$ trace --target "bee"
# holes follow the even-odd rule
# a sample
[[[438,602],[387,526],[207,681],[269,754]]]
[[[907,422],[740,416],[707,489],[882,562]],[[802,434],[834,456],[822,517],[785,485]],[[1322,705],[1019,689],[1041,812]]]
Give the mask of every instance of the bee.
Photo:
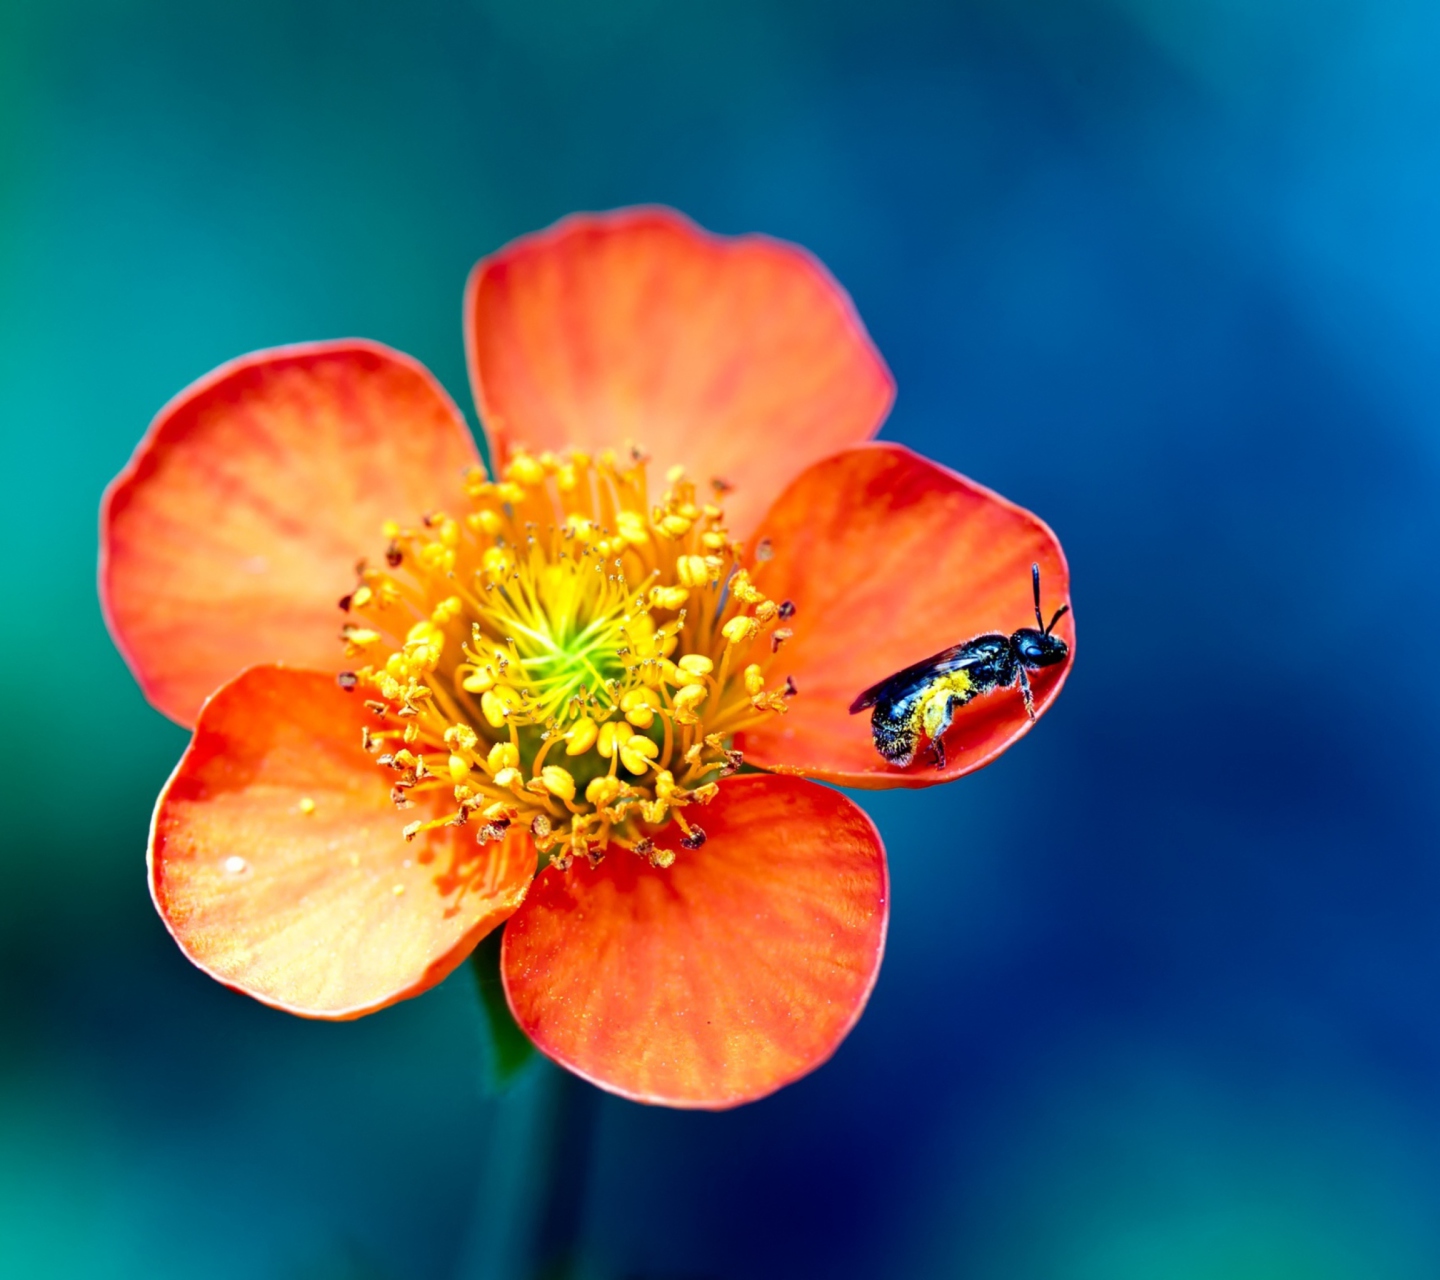
[[[983,694],[1018,684],[1030,719],[1035,720],[1033,696],[1027,672],[1061,663],[1069,653],[1067,644],[1051,632],[1070,607],[1063,604],[1046,625],[1040,607],[1039,564],[1032,564],[1032,582],[1037,629],[1023,628],[1008,636],[999,633],[982,635],[947,648],[892,675],[861,693],[848,708],[852,715],[873,706],[871,724],[875,748],[890,763],[903,768],[914,760],[921,736],[929,740],[931,757],[938,770],[946,765],[943,736],[951,724],[955,710]]]

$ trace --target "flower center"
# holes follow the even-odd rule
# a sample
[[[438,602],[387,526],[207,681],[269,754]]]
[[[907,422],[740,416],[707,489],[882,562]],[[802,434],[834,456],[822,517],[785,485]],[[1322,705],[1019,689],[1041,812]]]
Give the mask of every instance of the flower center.
[[[389,524],[385,567],[360,565],[357,588],[340,603],[354,618],[341,630],[348,657],[363,656],[369,664],[339,676],[342,688],[363,687],[379,724],[365,730],[364,745],[398,775],[391,796],[399,808],[413,807],[415,794],[447,789],[457,805],[453,815],[404,827],[406,839],[435,826],[475,822],[480,843],[503,838],[512,825],[524,823],[548,861],[563,868],[580,855],[595,864],[614,843],[669,867],[677,845],[694,850],[706,839],[691,807],[714,799],[717,781],[742,766],[733,735],[766,716],[782,712],[795,689],[788,677],[776,688],[769,669],[786,638],[793,606],[768,600],[750,581],[717,504],[698,504],[694,484],[676,467],[661,500],[648,500],[645,455],[632,448],[622,461],[615,453],[516,455],[498,482],[476,469],[467,478],[468,512],[430,514],[418,529]]]

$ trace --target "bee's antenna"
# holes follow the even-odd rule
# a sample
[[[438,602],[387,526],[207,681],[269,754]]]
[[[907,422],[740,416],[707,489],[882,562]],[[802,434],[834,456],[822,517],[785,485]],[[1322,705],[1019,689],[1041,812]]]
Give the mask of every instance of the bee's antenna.
[[[1032,563],[1032,578],[1036,619],[1037,625],[1043,635],[1049,635],[1058,621],[1069,611],[1070,606],[1067,604],[1060,607],[1051,619],[1048,625],[1044,623],[1040,605],[1040,576],[1038,563]]]

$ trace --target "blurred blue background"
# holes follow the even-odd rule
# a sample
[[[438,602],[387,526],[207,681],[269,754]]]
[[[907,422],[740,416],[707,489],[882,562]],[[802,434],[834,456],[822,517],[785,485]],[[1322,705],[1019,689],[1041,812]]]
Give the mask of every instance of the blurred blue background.
[[[1440,1272],[1440,866],[1434,657],[1440,400],[1440,8],[1404,0],[724,0],[509,0],[196,4],[188,0],[0,0],[0,505],[8,746],[0,884],[0,1272],[24,1277],[459,1277],[519,1275],[542,1198],[531,1185],[543,1073],[498,1106],[483,1094],[481,1019],[465,972],[433,994],[354,1025],[294,1021],[227,992],[188,967],[150,909],[142,869],[148,810],[185,737],[145,705],[103,631],[92,588],[97,499],[161,403],[221,360],[274,343],[362,334],[414,353],[468,406],[460,333],[460,288],[475,258],[572,210],[665,201],[721,232],[765,230],[813,248],[850,290],[900,386],[886,432],[1042,513],[1070,553],[1081,639],[1076,675],[1041,729],[989,770],[941,790],[866,798],[891,848],[895,898],[889,955],[868,1014],[829,1066],[772,1099],[728,1115],[679,1115],[593,1097],[594,1140],[566,1157],[560,1201],[586,1277],[958,1277],[982,1280],[1431,1280]]]

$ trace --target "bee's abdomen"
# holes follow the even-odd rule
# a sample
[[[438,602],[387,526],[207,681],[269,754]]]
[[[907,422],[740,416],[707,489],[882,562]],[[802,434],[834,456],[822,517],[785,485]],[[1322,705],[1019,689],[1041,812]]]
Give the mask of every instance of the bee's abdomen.
[[[972,681],[968,673],[962,670],[935,677],[896,700],[878,702],[872,714],[872,737],[877,751],[890,763],[904,768],[912,762],[922,738],[942,735],[948,727],[953,708],[964,705],[994,684],[993,678],[981,687]]]
[[[872,737],[877,751],[890,763],[899,767],[908,766],[914,759],[921,731],[922,698],[910,697],[897,704],[877,704],[872,716]]]

